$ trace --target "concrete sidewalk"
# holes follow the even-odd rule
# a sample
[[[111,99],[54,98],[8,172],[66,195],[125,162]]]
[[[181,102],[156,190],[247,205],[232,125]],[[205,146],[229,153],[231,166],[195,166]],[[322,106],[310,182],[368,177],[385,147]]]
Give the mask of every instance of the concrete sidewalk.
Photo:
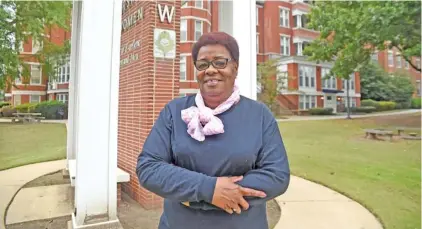
[[[4,221],[7,207],[21,187],[30,181],[35,179],[46,174],[54,172],[66,168],[66,160],[57,160],[59,161],[54,161],[35,164],[28,165],[1,171],[0,172],[0,229],[5,229],[5,223]]]
[[[342,119],[346,119],[347,115],[348,114],[337,114],[339,115],[323,116],[292,116],[285,119],[277,119],[278,122],[303,121],[322,120],[331,120]],[[375,113],[363,115],[351,115],[352,120],[353,119],[361,118],[376,117],[384,116],[397,115],[401,115],[408,114],[419,113],[422,111],[420,110],[413,109],[411,110],[405,110],[393,112],[387,112]]]
[[[276,198],[281,210],[281,216],[280,220],[274,229],[308,229],[312,228],[319,229],[382,229],[383,227],[375,217],[368,210],[358,203],[330,189],[318,184],[306,180],[301,178],[292,176],[290,185],[286,193]]]

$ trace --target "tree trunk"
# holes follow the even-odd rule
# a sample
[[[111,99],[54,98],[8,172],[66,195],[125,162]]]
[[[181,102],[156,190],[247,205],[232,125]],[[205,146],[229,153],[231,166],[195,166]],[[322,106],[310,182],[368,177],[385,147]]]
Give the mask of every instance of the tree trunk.
[[[349,84],[350,80],[348,78],[346,81],[347,84],[346,87],[347,92],[346,93],[347,97],[346,95],[347,101],[347,119],[351,119],[350,112],[350,101],[349,88]]]

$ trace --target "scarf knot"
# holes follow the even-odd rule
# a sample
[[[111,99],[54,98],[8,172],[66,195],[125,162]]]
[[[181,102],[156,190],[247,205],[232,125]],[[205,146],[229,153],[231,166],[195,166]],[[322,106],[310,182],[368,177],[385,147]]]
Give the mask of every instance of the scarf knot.
[[[200,92],[197,93],[195,99],[196,107],[192,106],[188,108],[181,111],[181,115],[182,119],[187,125],[187,133],[193,138],[199,141],[204,141],[206,135],[212,135],[224,133],[224,125],[222,121],[216,115],[220,114],[226,111],[231,108],[234,104],[238,103],[240,99],[240,93],[238,88],[235,84],[233,92],[229,98],[214,109],[205,106],[202,96]]]

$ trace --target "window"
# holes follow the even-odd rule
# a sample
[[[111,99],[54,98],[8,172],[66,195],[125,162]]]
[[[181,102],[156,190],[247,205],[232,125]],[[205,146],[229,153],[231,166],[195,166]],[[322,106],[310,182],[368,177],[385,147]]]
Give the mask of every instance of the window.
[[[375,62],[378,62],[378,53],[373,53],[371,56],[371,60]]]
[[[187,79],[186,68],[186,56],[181,56],[180,59],[180,79],[181,81],[185,81]]]
[[[259,34],[257,34],[256,37],[256,52],[259,53]]]
[[[14,95],[13,98],[13,102],[14,106],[20,105],[21,103],[21,95]]]
[[[280,13],[279,18],[279,22],[281,27],[285,27],[289,28],[289,14],[290,14],[288,9],[280,8],[279,15]]]
[[[283,36],[283,34],[280,38],[280,47],[281,47],[280,51],[281,55],[289,56],[290,54],[290,37],[287,36]]]
[[[41,71],[41,66],[39,65],[31,65],[31,73],[30,84],[34,84],[38,85],[41,84],[41,80],[42,76]]]
[[[195,41],[198,41],[202,34],[203,28],[202,30],[203,22],[199,20],[196,20],[195,23]]]
[[[57,68],[56,69],[56,80],[54,80],[58,83],[68,83],[70,78],[70,64],[69,62]]]
[[[306,28],[307,22],[307,17],[304,13],[303,15],[295,15],[294,18],[294,28]]]
[[[421,96],[421,81],[420,80],[416,80],[416,85],[417,95],[420,96]]]
[[[392,51],[389,51],[388,54],[388,65],[390,66],[394,66],[394,59]]]
[[[186,7],[188,2],[187,0],[182,0],[181,7]]]
[[[410,66],[408,61],[404,61],[405,68],[408,69],[409,69],[409,65]]]
[[[314,108],[317,106],[316,100],[317,98],[317,96],[313,95],[300,95],[299,98],[299,109],[301,110],[305,110],[309,109]]]
[[[57,94],[56,99],[57,100],[66,104],[68,103],[68,95],[67,93],[65,94]]]
[[[296,56],[302,56],[305,54],[303,53],[307,45],[308,47],[309,43],[307,42],[299,42],[294,44],[295,46],[296,52]]]
[[[39,95],[30,95],[30,103],[37,103],[41,102],[41,96]]]
[[[419,68],[420,70],[421,66],[421,61],[418,57],[416,60],[416,64],[417,68]]]
[[[34,54],[41,50],[43,46],[42,42],[37,42],[39,41],[32,40],[32,53]]]
[[[187,39],[187,21],[186,19],[182,19],[181,21],[180,28],[181,33],[180,37],[181,41],[186,41]]]
[[[321,68],[321,72],[322,88],[327,89],[336,89],[337,87],[336,81],[337,81],[335,77],[331,77],[327,79],[326,76],[330,71],[330,69],[326,68]]]
[[[400,68],[401,68],[402,64],[401,57],[399,54],[396,56],[396,62],[397,66],[395,67]]]
[[[195,7],[198,8],[203,8],[203,0],[195,0]]]
[[[302,87],[311,88],[315,88],[315,82],[316,76],[315,67],[311,66],[301,65],[299,67],[299,86]]]
[[[349,80],[342,80],[342,89],[346,90],[347,88],[347,83],[349,83],[349,90],[355,90],[355,76],[353,72],[349,77]]]
[[[256,7],[256,25],[259,25],[259,9],[260,8]]]

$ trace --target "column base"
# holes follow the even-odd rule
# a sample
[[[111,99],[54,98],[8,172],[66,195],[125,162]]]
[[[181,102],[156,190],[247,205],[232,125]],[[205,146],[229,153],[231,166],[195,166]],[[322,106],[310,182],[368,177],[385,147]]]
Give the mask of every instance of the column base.
[[[75,216],[76,215],[72,214],[72,220],[70,221],[68,221],[68,229],[123,229],[123,228],[119,220],[118,219],[114,220],[107,220],[94,222],[83,225],[76,226],[76,221]]]

